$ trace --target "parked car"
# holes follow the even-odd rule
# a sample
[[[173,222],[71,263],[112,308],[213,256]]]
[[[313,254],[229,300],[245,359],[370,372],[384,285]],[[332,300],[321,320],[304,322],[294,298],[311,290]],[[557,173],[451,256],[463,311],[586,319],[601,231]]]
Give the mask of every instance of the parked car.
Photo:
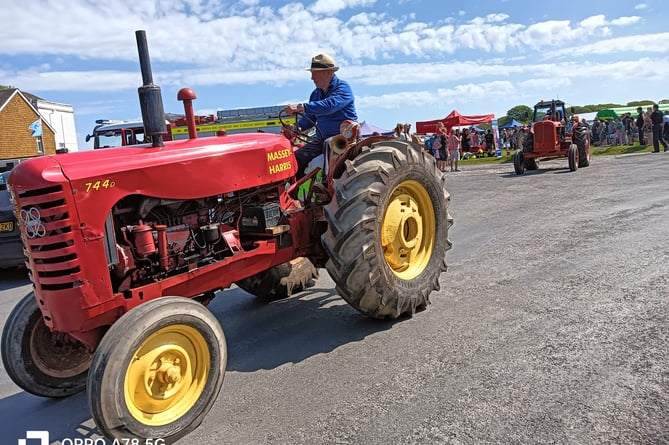
[[[7,179],[9,175],[9,171],[0,173],[0,268],[20,267],[25,265],[25,258],[22,244],[18,228],[16,223],[16,219],[10,199],[9,192],[7,189]]]

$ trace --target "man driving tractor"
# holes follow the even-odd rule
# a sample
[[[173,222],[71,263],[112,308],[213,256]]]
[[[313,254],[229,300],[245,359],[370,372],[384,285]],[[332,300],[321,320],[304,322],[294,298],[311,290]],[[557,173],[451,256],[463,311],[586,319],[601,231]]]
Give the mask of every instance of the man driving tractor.
[[[296,124],[298,131],[307,130],[316,125],[317,130],[314,138],[306,142],[302,147],[295,151],[298,167],[297,178],[304,177],[306,167],[311,160],[323,153],[329,146],[330,138],[340,133],[340,125],[346,120],[357,122],[357,116],[352,89],[348,83],[338,78],[335,73],[339,68],[332,57],[327,54],[318,54],[312,58],[310,67],[305,69],[311,72],[311,78],[316,87],[312,92],[308,103],[290,104],[284,108],[284,112],[291,115],[302,114]]]

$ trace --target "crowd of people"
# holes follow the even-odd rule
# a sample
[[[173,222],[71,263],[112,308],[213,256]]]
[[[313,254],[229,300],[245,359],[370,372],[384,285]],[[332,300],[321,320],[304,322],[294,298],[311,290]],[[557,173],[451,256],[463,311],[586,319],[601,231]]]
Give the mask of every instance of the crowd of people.
[[[316,88],[311,93],[308,102],[287,105],[284,110],[287,114],[301,116],[293,129],[299,132],[317,125],[319,129],[317,138],[304,144],[295,154],[298,162],[298,177],[302,177],[309,162],[322,154],[330,152],[330,140],[342,131],[342,123],[357,123],[357,116],[353,92],[349,84],[334,75],[339,68],[329,54],[318,54],[312,58],[310,67],[306,68]],[[657,104],[644,110],[638,106],[636,119],[629,113],[611,120],[595,118],[591,125],[583,120],[579,124],[577,115],[567,122],[564,115],[561,119],[568,133],[573,125],[585,125],[589,127],[592,145],[631,145],[638,141],[642,146],[652,137],[653,151],[658,153],[660,144],[668,151],[669,129],[669,110],[663,114]],[[438,168],[442,171],[459,171],[459,160],[468,156],[496,156],[495,136],[491,130],[480,131],[473,127],[448,131],[440,121],[436,132],[428,137],[421,137],[411,132],[411,123],[398,123],[394,130],[394,137],[420,145],[436,159]],[[522,127],[500,129],[501,150],[511,151],[520,146],[530,128]]]
[[[491,130],[479,131],[474,127],[461,129],[457,128],[449,132],[442,122],[438,122],[436,133],[420,137],[410,132],[410,124],[397,124],[395,131],[395,137],[418,144],[430,153],[437,161],[437,167],[442,171],[448,171],[459,172],[459,160],[474,156],[496,156],[496,150],[495,137]],[[402,135],[403,130],[406,136]]]
[[[643,145],[652,144],[654,152],[658,152],[661,144],[665,151],[669,150],[669,111],[661,112],[657,104],[645,109],[638,107],[636,118],[627,112],[621,117],[606,119],[595,118],[590,122],[581,119],[579,124],[589,127],[591,143],[596,146],[632,145],[636,143]],[[410,131],[410,124],[397,124],[395,132],[396,137],[404,132],[403,140],[416,142],[430,152],[437,160],[438,167],[444,172],[449,165],[452,171],[459,171],[458,161],[473,156],[495,156],[495,138],[491,130],[481,131],[473,127],[462,129],[454,129],[449,135],[441,122],[435,133],[418,140]],[[529,126],[500,129],[501,148],[508,154],[522,146],[522,142],[530,130]],[[570,128],[578,120],[578,116],[573,116],[569,119],[563,119],[563,124],[568,133]]]
[[[669,138],[669,111],[661,112],[657,104],[644,110],[641,106],[637,108],[637,116],[635,117],[629,112],[620,117],[605,120],[597,118],[593,120],[591,127],[591,142],[597,146],[609,146],[632,145],[638,142],[640,146],[652,141],[654,151],[658,152],[660,143],[666,148],[666,142]]]

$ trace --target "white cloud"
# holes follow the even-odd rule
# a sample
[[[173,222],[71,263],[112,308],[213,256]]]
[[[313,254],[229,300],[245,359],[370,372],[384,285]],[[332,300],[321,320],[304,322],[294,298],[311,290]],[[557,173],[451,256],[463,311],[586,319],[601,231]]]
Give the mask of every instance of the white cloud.
[[[606,20],[603,14],[593,16],[589,17],[583,20],[579,23],[580,28],[588,31],[592,32],[598,28],[602,27],[606,24]]]
[[[532,48],[537,49],[546,46],[553,46],[560,45],[567,41],[573,39],[576,33],[570,26],[569,20],[549,20],[531,25],[519,33],[522,41]]]
[[[370,6],[376,3],[376,0],[317,0],[314,4],[309,7],[309,10],[317,14],[335,14],[345,9],[359,7]]]
[[[638,23],[641,21],[641,18],[637,16],[630,16],[626,17],[622,17],[615,19],[611,20],[610,24],[614,25],[619,26],[626,26]]]
[[[511,17],[507,14],[501,13],[497,13],[493,14],[489,14],[485,17],[485,21],[491,23],[502,22],[506,20]]]
[[[656,45],[649,45],[645,43],[650,39],[661,42],[669,40],[669,32],[665,32],[648,36],[638,35],[606,39],[593,43],[580,45],[550,52],[546,54],[547,58],[562,56],[580,56],[597,54],[598,55],[628,53],[662,53],[666,54],[669,52],[666,47],[660,44]]]
[[[137,54],[134,30],[146,29],[156,82],[167,90],[185,86],[233,90],[280,87],[280,96],[295,97],[294,85],[311,87],[307,77],[299,77],[313,54],[324,51],[332,54],[340,65],[342,77],[350,81],[359,96],[360,107],[367,110],[374,106],[401,109],[406,103],[419,104],[489,103],[491,107],[513,100],[533,102],[556,89],[579,91],[583,84],[591,85],[587,93],[616,96],[640,91],[623,85],[626,79],[658,79],[669,71],[666,46],[648,44],[651,37],[659,42],[669,41],[669,33],[638,27],[643,19],[638,16],[612,16],[603,4],[599,9],[605,13],[584,15],[576,7],[552,15],[553,6],[535,5],[536,12],[515,12],[514,2],[473,10],[416,11],[411,0],[392,3],[402,14],[376,0],[242,0],[238,2],[214,0],[124,0],[50,2],[52,1],[6,2],[2,9],[5,23],[21,23],[20,27],[0,27],[0,82],[31,90],[51,92],[134,92],[141,81],[137,68]],[[646,2],[635,5],[636,11],[648,11]],[[605,86],[599,78],[622,83]],[[622,31],[634,32],[638,35],[618,37]],[[25,60],[34,60],[32,66],[18,65]],[[81,108],[97,109],[94,101]],[[281,102],[276,96],[266,101]]]

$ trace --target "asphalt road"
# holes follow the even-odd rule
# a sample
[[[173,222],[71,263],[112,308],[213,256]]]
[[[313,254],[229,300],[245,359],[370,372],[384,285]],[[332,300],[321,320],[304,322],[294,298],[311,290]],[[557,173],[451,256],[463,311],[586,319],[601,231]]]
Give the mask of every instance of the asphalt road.
[[[428,310],[401,321],[381,322],[365,318],[339,299],[324,269],[315,288],[284,301],[264,306],[236,287],[221,293],[210,306],[226,332],[229,354],[228,370],[221,395],[202,425],[178,444],[669,444],[669,153],[632,156],[593,158],[591,166],[570,174],[565,158],[543,163],[540,170],[516,177],[512,165],[473,169],[447,174],[454,224],[450,236],[454,246],[447,256],[449,267]],[[0,378],[0,443],[14,444],[29,430],[48,430],[53,443],[72,443],[73,438],[98,438],[83,393],[64,400],[44,400],[19,391],[3,372]],[[0,320],[3,324],[14,303],[30,289],[22,273],[3,272],[0,281]]]

